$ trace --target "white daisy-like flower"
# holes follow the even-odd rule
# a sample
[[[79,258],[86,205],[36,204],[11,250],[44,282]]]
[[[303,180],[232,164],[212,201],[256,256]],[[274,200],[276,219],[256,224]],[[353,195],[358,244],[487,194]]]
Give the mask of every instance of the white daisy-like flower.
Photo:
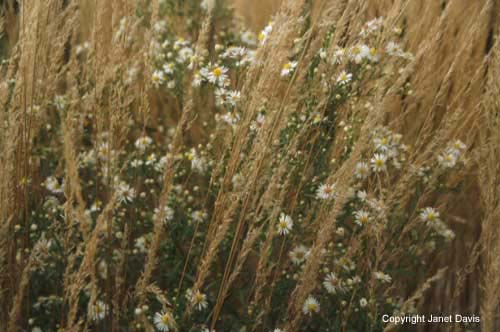
[[[208,72],[206,77],[209,82],[216,85],[220,86],[224,86],[228,84],[227,83],[228,75],[227,77],[228,68],[227,68],[223,66],[215,66]]]
[[[167,88],[171,90],[175,88],[176,86],[176,84],[175,80],[170,80],[167,84]]]
[[[457,164],[458,158],[456,151],[450,149],[446,149],[443,153],[438,156],[438,161],[442,168],[452,168]]]
[[[358,162],[355,167],[355,174],[356,178],[361,179],[365,179],[369,176],[370,172],[370,168],[368,164],[365,162]]]
[[[252,31],[248,30],[241,34],[241,38],[242,42],[250,46],[256,46],[257,44],[257,36]]]
[[[365,308],[368,304],[368,302],[365,298],[361,298],[359,302],[361,308]]]
[[[335,198],[336,196],[336,185],[334,184],[322,184],[318,189],[316,193],[316,197],[321,200],[330,200]]]
[[[367,195],[366,191],[363,190],[359,190],[356,194],[357,198],[362,202],[364,202],[367,198],[368,195]]]
[[[243,58],[246,54],[247,50],[243,47],[231,46],[226,49],[226,50],[221,56],[222,58],[239,59]]]
[[[337,48],[334,52],[332,62],[335,64],[340,64],[343,60],[346,54],[346,52],[345,48]]]
[[[135,146],[138,150],[143,151],[152,144],[153,140],[150,137],[146,136],[142,136],[135,141]]]
[[[164,83],[165,79],[165,77],[164,72],[159,70],[155,70],[152,75],[151,79],[153,86],[157,88]]]
[[[261,32],[258,36],[258,39],[262,46],[266,42],[270,34],[273,30],[273,24],[271,21]]]
[[[404,53],[399,44],[396,43],[392,41],[390,41],[386,46],[385,50],[387,54],[391,55],[392,56],[402,56]]]
[[[341,84],[339,85],[344,85],[348,83],[352,80],[353,75],[351,73],[347,73],[344,69],[339,75],[337,79],[337,83]]]
[[[365,26],[362,30],[360,34],[363,37],[367,37],[380,29],[383,23],[383,17],[379,17],[369,21],[365,24]]]
[[[154,319],[154,323],[157,329],[162,332],[167,332],[174,331],[176,328],[176,323],[172,313],[171,313],[167,311],[163,311],[159,313],[155,313]]]
[[[352,47],[349,51],[349,58],[355,62],[355,63],[360,64],[366,57],[367,59],[370,54],[370,49],[367,45],[361,44],[363,45],[357,45]]]
[[[141,253],[145,253],[147,250],[146,245],[147,244],[146,239],[146,238],[142,236],[134,240],[134,247]]]
[[[455,140],[450,146],[450,149],[455,152],[455,154],[459,155],[464,151],[468,148],[467,147],[463,142],[459,140]]]
[[[299,63],[295,61],[291,61],[284,64],[281,71],[281,77],[287,77],[291,75],[293,73],[296,68],[298,64]]]
[[[188,47],[184,47],[179,50],[178,55],[176,59],[177,62],[183,64],[189,61],[190,61],[194,54],[194,52],[192,48]]]
[[[326,276],[323,282],[323,285],[329,294],[335,294],[339,291],[342,291],[343,289],[341,280],[337,277],[335,273],[332,272],[327,275]]]
[[[207,217],[207,213],[203,211],[199,210],[196,210],[191,213],[191,218],[196,222],[203,222]]]
[[[117,198],[120,203],[129,203],[133,201],[136,196],[136,194],[135,190],[126,183],[122,181],[118,185],[116,189]]]
[[[377,271],[373,273],[373,274],[375,278],[376,279],[385,283],[391,283],[392,281],[392,280],[391,276],[380,271]]]
[[[293,264],[298,265],[302,263],[306,260],[310,253],[310,249],[303,245],[300,245],[295,247],[291,252],[290,250],[289,256]]]
[[[172,221],[174,217],[175,211],[174,213],[174,209],[167,205],[167,206],[164,207],[164,222]],[[154,210],[153,220],[156,220],[160,214],[160,209],[156,208]]]
[[[240,120],[240,116],[235,112],[228,112],[226,113],[220,117],[224,122],[231,126],[232,126],[236,125],[239,121]]]
[[[97,152],[98,158],[104,161],[107,161],[109,156],[113,157],[114,152],[112,151],[108,142],[102,142],[99,146],[97,150]]]
[[[372,169],[376,172],[381,172],[386,170],[386,166],[387,158],[384,154],[375,154],[373,158],[371,160],[371,165]]]
[[[57,110],[61,111],[65,109],[67,106],[68,102],[65,96],[60,95],[56,95],[54,98],[54,104],[57,109]]]
[[[167,163],[168,159],[167,156],[162,156],[159,160],[155,165],[154,167],[156,171],[161,172],[163,172]]]
[[[432,223],[436,223],[440,222],[440,213],[435,209],[431,207],[427,207],[423,209],[420,214],[420,219],[425,222]]]
[[[264,125],[265,121],[265,115],[261,113],[259,113],[254,121],[252,121],[250,128],[253,131],[258,131]]]
[[[373,62],[378,62],[380,59],[380,53],[378,49],[373,47],[369,49],[368,59]]]
[[[64,187],[64,182],[60,184],[57,178],[56,178],[52,176],[50,177],[48,177],[45,181],[45,185],[46,189],[47,189],[53,193],[57,194],[59,193],[63,193],[64,191],[65,185]]]
[[[170,75],[174,74],[175,67],[175,63],[171,62],[170,62],[163,65],[163,70],[165,74]]]
[[[369,213],[363,210],[359,210],[354,213],[355,221],[356,224],[360,226],[366,225],[370,220],[370,216]]]
[[[101,320],[105,318],[108,312],[109,308],[107,304],[99,300],[94,303],[94,304],[90,303],[88,308],[88,312],[90,317],[92,321],[97,321]]]
[[[179,38],[175,41],[173,46],[174,50],[180,50],[180,49],[189,45],[190,45],[190,41],[185,39],[181,37],[182,38]]]
[[[196,150],[192,149],[190,154],[188,154],[188,158],[191,162],[191,166],[192,170],[201,174],[205,173],[208,167],[208,164],[205,157],[199,155],[196,151]]]
[[[287,235],[292,229],[293,225],[293,221],[291,217],[283,213],[281,213],[278,223],[277,228],[279,234],[282,235]]]
[[[235,106],[237,105],[241,98],[241,93],[238,91],[230,91],[226,93],[226,103],[234,107]]]
[[[387,137],[375,137],[373,141],[376,150],[380,152],[387,152],[390,148],[390,139]]]
[[[195,73],[193,76],[192,84],[191,82],[192,87],[200,87],[203,81],[203,77],[201,76],[199,72]]]
[[[153,153],[149,154],[146,158],[145,165],[150,166],[150,165],[154,165],[156,163],[157,159],[157,157],[155,153]]]
[[[318,313],[320,309],[320,305],[318,301],[312,296],[309,296],[304,303],[303,307],[302,309],[304,314],[311,316],[312,316],[313,313]]]
[[[188,292],[190,304],[199,311],[201,311],[207,308],[208,307],[207,296],[199,291],[200,290],[197,290],[193,292],[190,289]]]

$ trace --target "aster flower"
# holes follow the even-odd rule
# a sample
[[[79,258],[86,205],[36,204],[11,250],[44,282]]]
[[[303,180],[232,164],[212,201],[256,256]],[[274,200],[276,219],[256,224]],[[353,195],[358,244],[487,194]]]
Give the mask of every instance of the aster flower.
[[[359,64],[366,58],[370,55],[370,49],[367,45],[361,44],[363,45],[357,45],[353,47],[349,50],[349,58],[355,62],[355,63]]]
[[[342,71],[339,75],[337,79],[337,83],[341,84],[339,85],[344,85],[348,83],[352,80],[352,76],[354,76],[350,73],[345,72],[347,71]]]
[[[129,203],[133,201],[136,195],[136,193],[134,189],[130,187],[127,183],[123,182],[120,182],[117,187],[116,190],[117,198],[120,203]]]
[[[97,321],[101,320],[105,318],[107,314],[109,309],[108,305],[103,302],[99,300],[93,304],[89,304],[88,312],[90,317],[93,321]]]
[[[440,221],[439,216],[440,218],[440,214],[438,211],[431,207],[427,207],[423,209],[420,214],[420,219],[425,222],[430,223],[435,223]]]
[[[165,79],[165,77],[163,71],[157,70],[153,72],[151,79],[153,86],[157,88],[164,83]]]
[[[338,292],[336,291],[341,291],[343,290],[341,280],[337,277],[335,273],[331,273],[327,274],[323,282],[323,285],[329,294],[335,294]]]
[[[191,212],[191,218],[196,222],[202,222],[207,218],[207,214],[204,211],[198,210]]]
[[[385,137],[376,137],[374,140],[375,149],[380,152],[387,152],[390,148],[390,140],[388,137],[384,136]]]
[[[228,91],[226,95],[226,103],[234,107],[235,106],[237,105],[240,100],[241,96],[241,93],[238,91]]]
[[[265,42],[266,42],[269,36],[273,29],[273,24],[271,21],[261,32],[258,36],[258,39],[262,46]]]
[[[360,179],[364,179],[368,177],[370,173],[370,169],[368,164],[364,162],[358,162],[355,167],[355,174],[356,178]]]
[[[284,64],[281,71],[281,76],[283,77],[287,77],[291,75],[294,71],[296,68],[298,64],[299,63],[295,61],[291,61]]]
[[[183,64],[191,60],[191,59],[194,55],[194,52],[192,48],[188,47],[184,47],[179,50],[178,55],[176,59],[177,62]]]
[[[64,183],[59,183],[58,179],[52,176],[50,177],[48,177],[45,181],[45,187],[50,191],[55,194],[63,193],[65,188]]]
[[[373,158],[371,159],[371,163],[372,169],[376,172],[381,172],[386,170],[386,166],[387,158],[384,154],[375,154]]]
[[[152,140],[150,137],[146,136],[142,136],[136,140],[134,145],[138,150],[143,151],[152,144]]]
[[[448,149],[438,156],[438,163],[444,168],[453,168],[457,163],[457,154],[453,151],[449,149]]]
[[[175,63],[171,62],[170,62],[163,65],[163,69],[164,73],[168,75],[172,75],[174,73],[175,67]]]
[[[166,311],[161,311],[163,312],[155,313],[154,319],[154,323],[157,329],[162,332],[167,332],[174,331],[176,328],[176,323],[173,316],[170,312]]]
[[[404,53],[399,44],[396,43],[392,41],[390,41],[386,46],[385,50],[387,54],[391,55],[392,56],[397,56],[399,57],[403,56]]]
[[[310,249],[303,245],[299,245],[294,248],[289,254],[289,256],[293,264],[298,265],[302,263],[306,260],[310,253]]]
[[[188,290],[186,296],[187,294],[188,299],[193,307],[199,311],[201,311],[207,308],[208,307],[207,296],[199,291],[200,290],[197,290],[193,292],[192,290]]]
[[[314,297],[310,296],[309,296],[304,303],[303,307],[302,309],[304,314],[311,316],[312,316],[313,313],[318,313],[320,309],[320,305],[319,303]]]
[[[332,62],[335,64],[340,64],[343,60],[346,54],[346,50],[343,48],[338,47],[334,52]]]
[[[241,38],[242,42],[250,46],[256,46],[257,44],[257,37],[252,31],[248,30],[241,34]]]
[[[223,66],[214,66],[206,75],[207,80],[211,83],[220,86],[224,86],[228,83],[227,82],[228,75],[227,77],[228,68],[227,68]]]
[[[292,229],[293,225],[293,221],[290,216],[287,215],[283,213],[280,214],[282,215],[280,215],[277,227],[278,233],[281,235],[287,235]]]
[[[334,184],[322,184],[318,189],[316,193],[316,197],[321,200],[330,200],[335,198],[336,196],[336,185]]]
[[[373,273],[373,274],[376,279],[381,281],[385,283],[391,283],[392,281],[392,280],[391,276],[382,272],[378,271],[377,271]]]
[[[363,210],[359,210],[354,213],[355,221],[355,223],[359,225],[360,226],[362,226],[366,224],[370,221],[370,216],[367,212]]]

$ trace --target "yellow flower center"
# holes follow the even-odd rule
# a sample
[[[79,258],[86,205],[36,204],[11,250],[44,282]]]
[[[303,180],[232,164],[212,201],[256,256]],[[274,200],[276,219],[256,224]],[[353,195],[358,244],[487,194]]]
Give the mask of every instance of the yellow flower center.
[[[221,76],[223,72],[221,68],[219,67],[218,67],[214,69],[212,73],[213,73],[213,75],[217,78]]]
[[[170,315],[167,314],[163,315],[161,319],[162,323],[166,324],[166,325],[170,324],[171,321],[169,316]]]
[[[316,311],[317,305],[314,303],[309,303],[308,306],[309,311]]]
[[[370,55],[375,56],[377,52],[377,49],[375,48],[371,48],[370,51]]]
[[[377,159],[375,162],[376,166],[378,167],[382,167],[384,165],[384,161],[381,159]]]
[[[259,41],[263,41],[265,38],[265,34],[261,32],[262,33],[259,33],[258,37]]]
[[[283,69],[288,70],[292,68],[290,67],[292,67],[290,63],[287,63],[283,65]]]
[[[431,221],[435,221],[436,217],[434,213],[432,212],[431,211],[428,215],[428,220]]]

